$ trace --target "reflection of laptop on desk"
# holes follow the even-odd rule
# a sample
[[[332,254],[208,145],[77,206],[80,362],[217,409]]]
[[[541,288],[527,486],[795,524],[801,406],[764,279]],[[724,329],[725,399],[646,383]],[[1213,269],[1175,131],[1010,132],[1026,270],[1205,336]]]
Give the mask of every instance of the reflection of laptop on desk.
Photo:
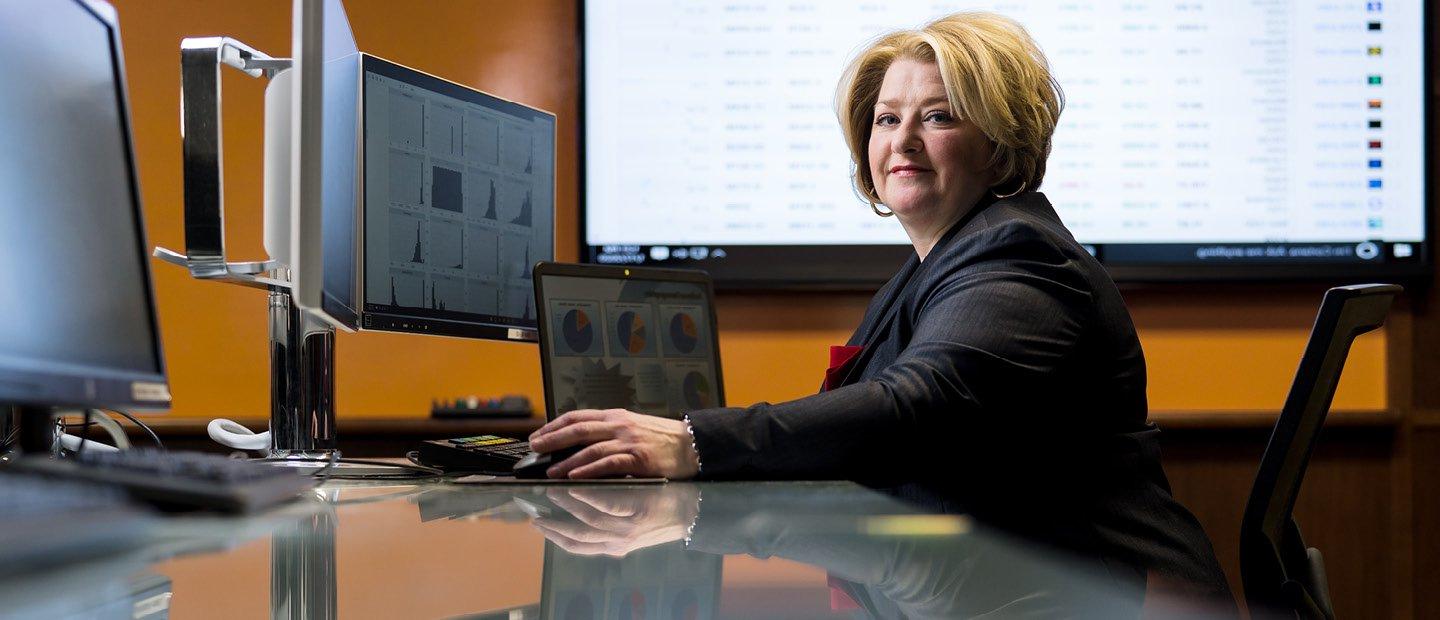
[[[709,275],[700,271],[541,263],[534,272],[547,413],[548,420],[571,410],[619,408],[669,418],[679,418],[689,411],[725,405]]]

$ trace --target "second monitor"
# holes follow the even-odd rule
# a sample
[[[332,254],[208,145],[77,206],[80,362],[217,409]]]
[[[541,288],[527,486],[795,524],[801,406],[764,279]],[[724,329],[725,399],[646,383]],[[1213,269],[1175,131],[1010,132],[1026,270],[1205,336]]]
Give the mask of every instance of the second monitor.
[[[350,280],[350,290],[330,291],[331,274],[327,265],[327,299],[347,298],[361,329],[514,340],[534,340],[538,317],[534,305],[532,270],[535,262],[554,258],[555,115],[504,99],[369,55],[362,55],[360,99],[360,205],[354,266],[361,275]]]

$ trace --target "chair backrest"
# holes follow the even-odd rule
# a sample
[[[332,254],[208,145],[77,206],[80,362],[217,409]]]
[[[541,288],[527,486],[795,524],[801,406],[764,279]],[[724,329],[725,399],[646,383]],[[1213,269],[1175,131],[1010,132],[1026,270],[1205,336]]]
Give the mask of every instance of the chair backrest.
[[[1331,616],[1327,593],[1308,590],[1325,588],[1323,575],[1312,575],[1312,560],[1308,555],[1292,513],[1313,448],[1328,411],[1345,361],[1355,337],[1382,326],[1395,296],[1404,289],[1397,285],[1367,284],[1332,288],[1326,292],[1289,393],[1265,451],[1243,517],[1241,531],[1241,568],[1246,597],[1253,613],[1259,608],[1295,610],[1297,593],[1325,616]]]

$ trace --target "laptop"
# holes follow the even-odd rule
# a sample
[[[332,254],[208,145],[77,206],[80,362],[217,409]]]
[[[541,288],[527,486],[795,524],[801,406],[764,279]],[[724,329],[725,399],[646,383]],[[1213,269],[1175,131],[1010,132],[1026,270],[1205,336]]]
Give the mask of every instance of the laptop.
[[[619,408],[676,420],[691,411],[725,405],[711,278],[704,271],[541,262],[535,267],[534,276],[547,420],[577,409]]]

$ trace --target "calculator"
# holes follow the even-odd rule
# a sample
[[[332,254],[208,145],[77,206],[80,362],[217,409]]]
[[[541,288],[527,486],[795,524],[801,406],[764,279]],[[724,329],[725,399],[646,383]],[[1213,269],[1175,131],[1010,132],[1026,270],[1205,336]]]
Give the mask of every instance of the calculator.
[[[512,473],[512,467],[531,451],[529,443],[521,440],[493,435],[481,435],[469,437],[425,441],[420,445],[416,457],[422,464],[448,471],[469,471],[508,475]]]

